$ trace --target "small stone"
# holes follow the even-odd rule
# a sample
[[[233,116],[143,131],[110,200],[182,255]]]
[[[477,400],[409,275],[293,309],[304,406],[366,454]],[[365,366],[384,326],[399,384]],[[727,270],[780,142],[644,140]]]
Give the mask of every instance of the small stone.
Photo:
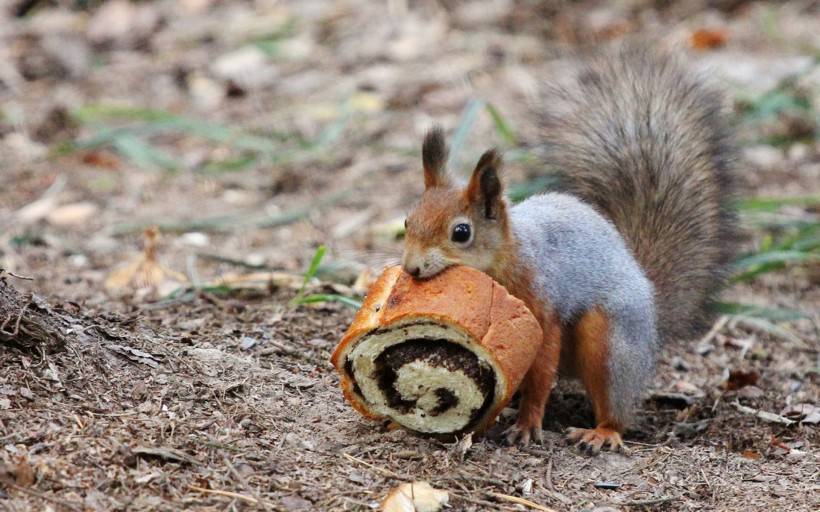
[[[794,143],[788,150],[788,156],[789,160],[793,161],[798,162],[805,160],[810,156],[810,149],[808,145],[804,143]]]
[[[268,63],[266,54],[256,46],[247,46],[223,55],[216,60],[210,69],[219,78],[225,80],[231,80],[244,89],[253,89],[272,84],[278,74]]]
[[[241,350],[245,350],[245,351],[249,350],[258,344],[258,340],[252,337],[246,336],[241,339],[240,346]]]
[[[185,244],[195,247],[206,247],[209,245],[210,241],[209,237],[205,233],[197,232],[187,232],[180,237],[180,241]]]
[[[159,26],[160,18],[159,13],[155,6],[148,4],[135,4],[125,0],[112,0],[102,4],[89,22],[86,33],[91,42],[98,45],[112,45],[119,48],[130,48],[144,41]]]
[[[218,107],[222,103],[226,96],[225,88],[220,84],[209,78],[195,74],[188,78],[187,83],[188,89],[196,106],[203,110],[212,110]]]
[[[762,169],[771,169],[781,164],[784,158],[782,152],[778,149],[769,145],[757,145],[745,149],[743,155],[748,162]]]
[[[327,340],[322,338],[314,338],[307,341],[307,345],[318,348],[324,348],[330,346],[331,343]]]

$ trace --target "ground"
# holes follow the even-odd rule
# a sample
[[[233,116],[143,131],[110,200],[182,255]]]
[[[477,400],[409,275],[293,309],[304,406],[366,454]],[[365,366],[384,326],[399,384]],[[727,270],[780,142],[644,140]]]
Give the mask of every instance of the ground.
[[[817,142],[820,95],[820,9],[816,2],[561,2],[496,0],[487,2],[254,1],[43,1],[4,2],[0,39],[0,310],[0,506],[8,510],[173,510],[181,509],[372,510],[400,482],[423,480],[449,493],[451,510],[732,510],[817,510],[820,506],[818,471],[820,270],[817,265],[820,165]],[[295,305],[303,273],[321,244],[328,250],[306,292],[358,297],[357,278],[399,257],[401,220],[421,190],[419,147],[425,129],[439,121],[453,140],[456,167],[464,171],[488,145],[504,150],[512,193],[533,193],[545,184],[532,101],[542,80],[566,70],[576,49],[637,34],[658,46],[675,48],[726,91],[740,147],[737,165],[744,238],[734,284],[723,295],[725,315],[703,339],[667,345],[649,394],[625,438],[629,453],[586,456],[563,440],[566,428],[591,424],[591,410],[579,388],[565,381],[554,391],[546,414],[543,446],[507,447],[502,432],[514,419],[515,401],[487,436],[460,443],[427,439],[363,419],[343,401],[329,358],[355,311],[340,301]],[[126,266],[140,255],[148,226],[159,226],[158,262],[135,290]]]

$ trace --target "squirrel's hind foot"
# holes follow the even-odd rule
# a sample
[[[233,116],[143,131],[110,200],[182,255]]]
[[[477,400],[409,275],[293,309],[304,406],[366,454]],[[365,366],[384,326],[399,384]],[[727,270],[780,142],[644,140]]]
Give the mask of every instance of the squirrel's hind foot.
[[[568,429],[567,439],[575,443],[582,452],[591,455],[597,455],[603,447],[613,451],[624,453],[627,451],[623,443],[620,433],[616,430],[600,425],[594,429],[572,428]]]

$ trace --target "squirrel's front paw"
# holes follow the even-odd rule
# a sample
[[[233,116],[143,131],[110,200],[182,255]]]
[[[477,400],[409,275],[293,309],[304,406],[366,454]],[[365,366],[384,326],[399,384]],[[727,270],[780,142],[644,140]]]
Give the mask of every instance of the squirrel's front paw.
[[[527,425],[520,421],[518,421],[505,431],[507,442],[510,445],[521,444],[519,445],[526,446],[533,440],[540,445],[543,441],[542,430],[540,424]]]
[[[611,451],[626,452],[620,433],[613,429],[599,425],[596,429],[571,428],[568,430],[567,439],[576,443],[580,450],[591,455],[595,455],[599,453],[603,447],[608,447]]]

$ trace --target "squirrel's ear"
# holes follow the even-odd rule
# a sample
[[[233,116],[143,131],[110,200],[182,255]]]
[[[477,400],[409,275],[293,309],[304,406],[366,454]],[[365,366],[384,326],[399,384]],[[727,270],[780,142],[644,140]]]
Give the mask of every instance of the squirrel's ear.
[[[446,163],[448,151],[444,138],[443,132],[440,126],[435,126],[426,135],[423,143],[422,154],[424,173],[424,180],[426,189],[450,185],[446,170]]]
[[[502,200],[503,185],[499,177],[502,161],[500,156],[495,149],[490,149],[484,153],[478,161],[466,190],[466,194],[469,201],[482,206],[485,217],[489,219],[497,218]]]

